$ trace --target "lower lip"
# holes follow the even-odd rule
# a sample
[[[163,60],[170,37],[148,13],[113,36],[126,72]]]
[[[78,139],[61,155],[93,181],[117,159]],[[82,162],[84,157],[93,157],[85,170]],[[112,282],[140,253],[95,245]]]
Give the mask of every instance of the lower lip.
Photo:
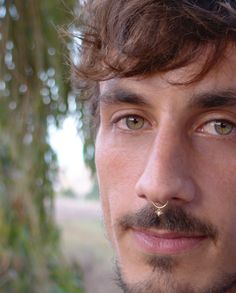
[[[135,238],[136,242],[141,249],[142,250],[148,253],[156,254],[167,255],[182,253],[189,251],[200,245],[203,241],[207,239],[207,237],[201,236],[185,237],[187,236],[178,236],[178,234],[165,233],[161,234],[147,233],[149,232],[134,231]]]

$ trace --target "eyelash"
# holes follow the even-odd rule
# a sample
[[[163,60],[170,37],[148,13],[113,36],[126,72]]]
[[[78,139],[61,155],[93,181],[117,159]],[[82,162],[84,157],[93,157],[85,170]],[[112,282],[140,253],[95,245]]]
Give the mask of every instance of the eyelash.
[[[123,130],[130,131],[136,131],[141,130],[148,127],[148,125],[150,125],[149,121],[143,117],[139,115],[135,114],[127,114],[123,115],[114,119],[112,122],[113,125]],[[143,126],[142,124],[140,128],[133,129],[129,128],[127,124],[119,127],[119,123],[127,123],[127,119],[128,119],[130,118],[138,120],[139,119],[143,120]]]
[[[236,130],[236,125],[234,122],[224,119],[216,119],[206,122],[203,124],[198,128],[198,132],[202,133],[206,133],[211,135],[220,136],[227,136],[231,134],[232,134],[232,132]],[[203,130],[204,126],[206,128],[214,127],[213,132],[214,130],[215,134],[211,134],[209,130],[207,131],[209,132]],[[222,131],[221,135],[220,133],[217,133],[217,124],[218,124],[219,127],[223,127],[222,130],[226,130],[224,134]],[[226,127],[229,126],[232,128],[227,131]],[[219,126],[221,124],[223,125]]]
[[[227,136],[231,135],[233,131],[236,131],[236,123],[233,122],[229,120],[223,119],[215,119],[203,123],[200,127],[197,128],[197,132],[214,136]],[[141,116],[136,114],[126,114],[116,118],[112,122],[113,125],[122,130],[131,132],[135,132],[140,131],[147,128],[150,124],[148,120]],[[127,123],[127,119],[130,119],[128,118],[138,119],[142,119],[144,124],[139,127],[133,129],[129,127],[128,127]],[[219,128],[222,127],[222,133],[218,133],[219,129],[217,129],[217,125],[218,123]],[[119,127],[119,123],[123,123],[122,122],[126,124],[126,125],[120,126]],[[226,130],[229,125],[232,129]],[[209,128],[212,127],[212,129]],[[222,124],[221,126],[219,125]]]

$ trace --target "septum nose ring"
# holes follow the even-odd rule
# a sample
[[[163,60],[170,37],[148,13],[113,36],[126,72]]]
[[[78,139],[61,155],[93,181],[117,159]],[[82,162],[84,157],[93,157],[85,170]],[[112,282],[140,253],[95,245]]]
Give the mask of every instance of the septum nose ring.
[[[156,213],[158,217],[162,215],[163,215],[163,213],[162,209],[163,209],[168,205],[168,201],[164,204],[156,203],[152,201],[151,200],[152,205],[157,209],[155,212]]]

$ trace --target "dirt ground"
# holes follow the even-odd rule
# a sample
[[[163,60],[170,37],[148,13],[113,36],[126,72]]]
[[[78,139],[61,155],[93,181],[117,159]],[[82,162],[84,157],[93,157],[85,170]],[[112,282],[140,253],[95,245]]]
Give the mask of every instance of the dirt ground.
[[[114,278],[114,259],[112,251],[108,241],[106,238],[103,226],[100,205],[98,202],[83,202],[77,199],[61,198],[57,198],[55,206],[56,215],[56,220],[61,231],[62,249],[67,260],[72,263],[79,263],[82,271],[85,290],[86,293],[120,293],[122,292],[115,283]]]

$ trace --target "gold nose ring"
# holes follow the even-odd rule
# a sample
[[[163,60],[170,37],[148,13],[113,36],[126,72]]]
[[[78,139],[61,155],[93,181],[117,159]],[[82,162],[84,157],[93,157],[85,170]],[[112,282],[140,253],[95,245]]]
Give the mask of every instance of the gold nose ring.
[[[158,217],[162,215],[163,213],[162,209],[163,209],[168,205],[168,201],[164,204],[156,203],[152,201],[151,200],[152,205],[157,209],[155,212],[156,213]]]

